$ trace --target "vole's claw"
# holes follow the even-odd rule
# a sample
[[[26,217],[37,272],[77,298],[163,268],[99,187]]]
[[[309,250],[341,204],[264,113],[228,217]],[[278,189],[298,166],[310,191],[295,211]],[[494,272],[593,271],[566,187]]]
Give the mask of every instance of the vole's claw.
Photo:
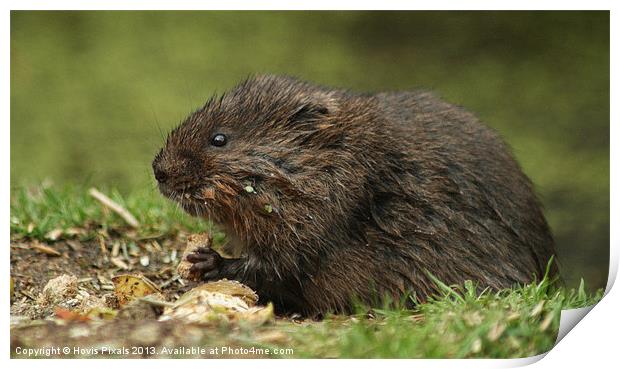
[[[215,269],[214,269],[202,275],[202,277],[205,281],[219,279],[219,270]]]
[[[219,269],[222,258],[217,252],[209,248],[200,247],[186,257],[187,261],[193,264],[190,269],[190,272],[200,275],[203,279],[214,279],[219,273]]]
[[[188,255],[187,254],[186,260],[192,263],[199,263],[199,262],[211,260],[213,257],[212,255],[208,254],[197,253],[193,253]]]

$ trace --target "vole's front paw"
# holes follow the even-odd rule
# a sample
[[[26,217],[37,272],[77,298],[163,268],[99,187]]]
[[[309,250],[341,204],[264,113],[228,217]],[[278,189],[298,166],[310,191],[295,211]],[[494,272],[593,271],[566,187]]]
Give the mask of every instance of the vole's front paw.
[[[203,247],[199,247],[185,257],[187,261],[193,264],[189,271],[193,274],[200,275],[202,280],[210,280],[222,278],[220,270],[224,259],[215,251],[210,248]]]

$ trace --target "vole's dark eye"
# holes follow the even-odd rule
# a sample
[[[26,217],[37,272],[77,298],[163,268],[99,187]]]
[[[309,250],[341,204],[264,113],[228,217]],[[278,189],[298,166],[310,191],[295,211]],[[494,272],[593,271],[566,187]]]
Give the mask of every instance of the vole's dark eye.
[[[227,143],[227,139],[225,135],[219,133],[214,135],[211,141],[211,144],[214,146],[220,147],[225,145]]]

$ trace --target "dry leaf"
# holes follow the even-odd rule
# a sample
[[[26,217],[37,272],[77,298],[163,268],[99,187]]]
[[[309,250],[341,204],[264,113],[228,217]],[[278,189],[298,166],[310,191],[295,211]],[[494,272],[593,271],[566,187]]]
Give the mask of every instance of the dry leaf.
[[[71,236],[82,235],[86,234],[86,232],[84,229],[75,227],[69,227],[71,228],[66,229],[64,233]]]
[[[539,328],[541,332],[544,332],[550,325],[553,320],[554,316],[553,312],[549,312],[541,323],[540,327]]]
[[[521,316],[519,312],[512,312],[507,316],[506,320],[509,322],[520,318]]]
[[[85,315],[92,320],[113,320],[119,312],[114,309],[106,307],[94,307],[87,311]]]
[[[289,342],[289,336],[285,333],[281,331],[270,331],[268,332],[260,333],[255,336],[256,340],[263,343],[282,344]]]
[[[59,318],[66,321],[89,321],[90,319],[89,317],[76,312],[75,312],[65,309],[57,307],[55,310],[55,315]]]
[[[195,288],[191,291],[198,291],[203,290],[211,292],[217,292],[242,299],[249,307],[255,306],[258,300],[258,295],[249,287],[235,280],[222,279],[218,281],[206,283]]]
[[[32,248],[42,253],[53,256],[60,256],[61,254],[60,252],[50,247],[45,245],[38,242],[33,242],[31,245]]]
[[[533,309],[531,313],[530,312],[530,317],[535,317],[539,315],[543,310],[544,302],[546,301],[540,301]]]
[[[50,240],[53,241],[57,240],[58,239],[62,236],[63,232],[63,230],[61,229],[56,229],[49,231],[45,236],[45,238]]]
[[[497,340],[502,335],[506,328],[505,324],[499,322],[495,322],[488,332],[487,337],[492,342]]]
[[[112,280],[114,284],[114,291],[120,305],[122,306],[137,298],[153,294],[161,294],[161,292],[155,284],[146,277],[139,275],[132,275],[126,274],[113,277]]]
[[[66,243],[70,246],[72,250],[77,251],[79,251],[83,249],[83,245],[78,241],[74,240],[67,240]]]
[[[180,320],[191,323],[238,322],[242,321],[248,324],[259,326],[273,320],[274,316],[273,305],[261,306],[249,306],[246,301],[255,303],[253,296],[257,295],[248,287],[236,282],[222,280],[197,287],[189,291],[179,298],[173,306],[166,308],[159,320]],[[235,296],[215,290],[224,291],[231,286]],[[247,294],[250,290],[252,298]]]
[[[240,320],[251,324],[255,326],[260,326],[266,324],[274,319],[274,308],[272,303],[270,303],[264,307],[258,306],[252,307],[247,311],[240,314],[235,314],[239,321]]]
[[[483,320],[483,318],[481,314],[477,311],[472,311],[474,312],[470,312],[463,314],[463,318],[467,325],[470,326],[477,326],[481,324]]]

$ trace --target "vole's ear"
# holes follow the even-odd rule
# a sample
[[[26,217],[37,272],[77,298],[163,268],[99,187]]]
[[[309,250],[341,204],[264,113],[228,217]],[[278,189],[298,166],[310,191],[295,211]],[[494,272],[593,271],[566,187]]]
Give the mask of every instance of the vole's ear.
[[[312,123],[320,120],[324,118],[329,115],[329,111],[327,107],[323,105],[314,103],[306,103],[298,107],[296,111],[289,117],[289,122],[293,124],[297,124]]]
[[[289,122],[290,125],[297,128],[293,130],[297,135],[298,142],[303,145],[309,144],[319,147],[328,147],[330,148],[339,147],[343,141],[343,130],[338,128],[337,120],[335,119],[337,108],[334,106],[330,106],[314,102],[302,104],[290,117]]]

